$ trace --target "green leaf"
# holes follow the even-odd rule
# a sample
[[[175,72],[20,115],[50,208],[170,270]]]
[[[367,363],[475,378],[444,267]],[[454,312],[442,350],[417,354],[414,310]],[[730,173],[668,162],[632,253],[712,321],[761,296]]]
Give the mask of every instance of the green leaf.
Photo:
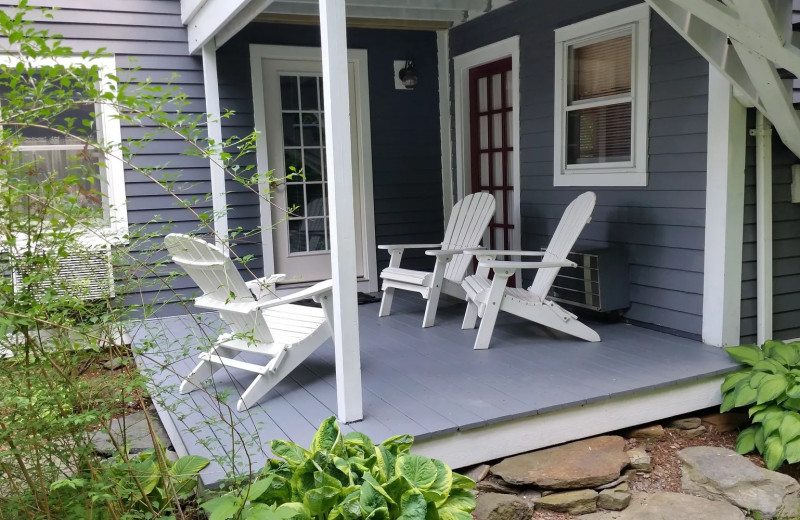
[[[788,366],[796,365],[798,362],[797,353],[795,349],[788,344],[778,341],[771,350],[768,357],[782,364]]]
[[[778,431],[783,420],[785,412],[768,414],[762,424],[764,431],[765,436],[768,437],[774,433]]]
[[[794,463],[800,462],[800,438],[796,438],[786,443],[784,447],[785,455],[786,460],[791,464],[796,464]]]
[[[785,444],[794,439],[800,436],[800,415],[792,412],[787,412],[784,416],[779,428],[779,434],[782,441]]]
[[[774,400],[784,393],[787,388],[788,384],[785,376],[781,375],[772,375],[764,378],[759,385],[757,393],[757,404],[762,404]]]
[[[399,518],[403,520],[425,520],[427,509],[427,503],[421,492],[414,490],[410,490],[403,495],[400,502],[400,507],[401,515]]]
[[[765,433],[763,427],[758,426],[755,433],[754,440],[755,446],[759,453],[763,454],[765,451],[765,437],[766,439]]]
[[[474,510],[476,506],[475,496],[469,491],[465,489],[453,489],[443,505],[444,508],[457,509],[467,512],[470,512]]]
[[[428,489],[428,491],[441,495],[441,500],[435,500],[437,506],[441,505],[440,501],[443,502],[447,497],[450,491],[453,481],[453,471],[443,462],[436,459],[431,459],[436,469],[436,476],[434,481]]]
[[[303,504],[296,502],[282,503],[275,512],[279,513],[280,517],[286,520],[310,520],[311,516]]]
[[[720,413],[724,413],[731,410],[735,407],[735,397],[734,392],[729,392],[724,394],[722,402],[720,408]]]
[[[789,385],[786,391],[786,395],[790,398],[800,398],[800,383],[797,382],[797,379],[795,379],[795,382]]]
[[[424,456],[413,454],[407,454],[398,458],[396,464],[396,471],[407,478],[413,485],[420,489],[426,490],[432,485],[436,478],[437,474],[436,467],[431,460]]]
[[[376,463],[372,472],[381,482],[389,482],[395,475],[396,458],[389,448],[383,445],[375,446]]]
[[[738,384],[733,392],[734,398],[734,406],[737,407],[748,405],[756,401],[757,395],[757,390],[751,388],[747,382],[743,381]]]
[[[759,407],[762,408],[751,415],[751,422],[756,423],[762,422],[770,415],[776,413],[781,413],[785,410],[781,406],[773,405],[754,405],[751,409]]]
[[[768,377],[770,374],[767,372],[753,372],[751,378],[750,376],[749,384],[751,388],[757,389],[758,387],[765,377]]]
[[[290,464],[290,466],[296,467],[305,462],[310,457],[310,453],[297,444],[282,440],[273,440],[270,445],[271,450],[274,455],[283,459]]]
[[[210,461],[203,457],[195,455],[187,455],[189,456],[180,457],[172,466],[169,472],[171,475],[180,479],[189,478],[193,478],[203,469],[208,465]]]
[[[471,520],[472,518],[471,514],[457,509],[447,508],[443,508],[439,510],[439,518],[442,520]]]
[[[205,510],[209,515],[209,520],[227,520],[233,518],[241,509],[243,504],[240,499],[231,495],[227,495],[210,500],[202,504],[201,508]]]
[[[313,437],[310,449],[311,452],[325,451],[340,456],[344,455],[343,450],[343,439],[337,422],[335,417],[331,416],[323,421],[318,430]]]
[[[772,352],[775,346],[783,344],[783,342],[775,340],[767,340],[761,348],[761,349],[766,357],[772,357]]]
[[[372,483],[365,481],[362,485],[359,500],[359,504],[363,512],[368,515],[380,508],[387,508],[388,506],[383,494],[374,487]]]
[[[374,510],[368,514],[365,520],[390,520],[389,512],[387,507],[381,507]]]
[[[749,370],[742,370],[734,372],[727,375],[724,380],[721,386],[721,392],[724,393],[734,388],[735,385],[740,381],[746,378],[750,377],[751,371]]]
[[[396,503],[398,503],[406,492],[413,489],[413,485],[402,475],[396,475],[394,478],[382,486],[384,490],[392,499]]]
[[[759,371],[768,372],[774,374],[784,374],[788,373],[788,369],[780,363],[772,359],[764,359],[755,363],[752,370]]]
[[[753,366],[758,361],[764,359],[764,353],[756,345],[740,345],[742,346],[728,347],[724,348],[730,356],[736,361]]]
[[[413,444],[414,438],[410,435],[397,435],[386,439],[380,444],[390,450],[396,457],[402,454],[408,453]]]
[[[303,504],[311,516],[317,516],[327,514],[333,508],[337,501],[339,490],[332,487],[324,486],[324,487],[312,489],[303,495]]]
[[[780,403],[784,408],[796,411],[800,411],[800,398],[788,398]]]
[[[269,475],[255,482],[251,483],[247,491],[247,499],[252,501],[256,500],[264,494],[271,487],[274,476],[273,475]]]
[[[465,476],[458,473],[453,473],[453,480],[452,487],[454,488],[473,489],[476,485],[475,481]]]
[[[784,459],[784,446],[780,439],[777,435],[773,435],[766,438],[765,445],[764,460],[768,469],[775,470],[780,466]]]

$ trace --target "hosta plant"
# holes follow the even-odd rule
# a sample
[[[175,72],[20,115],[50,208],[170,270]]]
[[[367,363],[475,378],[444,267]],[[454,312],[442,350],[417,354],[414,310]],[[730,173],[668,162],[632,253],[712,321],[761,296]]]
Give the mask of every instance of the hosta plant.
[[[721,411],[725,412],[734,408],[747,406],[752,425],[740,432],[736,444],[736,451],[741,454],[749,453],[755,449],[763,456],[767,467],[774,470],[785,461],[792,463],[800,462],[800,393],[800,342],[788,343],[777,341],[768,341],[760,348],[755,345],[744,345],[726,348],[730,356],[749,367],[729,374],[725,379],[721,388],[723,396]]]
[[[224,520],[232,518],[274,520],[288,519],[297,520],[452,520],[471,520],[470,512],[475,508],[475,500],[469,489],[476,485],[473,481],[454,472],[441,461],[409,453],[414,438],[406,435],[392,437],[377,445],[362,433],[354,432],[343,435],[332,416],[324,421],[315,435],[308,450],[290,442],[279,440],[272,441],[271,450],[277,458],[269,460],[253,482],[201,505],[213,520]]]

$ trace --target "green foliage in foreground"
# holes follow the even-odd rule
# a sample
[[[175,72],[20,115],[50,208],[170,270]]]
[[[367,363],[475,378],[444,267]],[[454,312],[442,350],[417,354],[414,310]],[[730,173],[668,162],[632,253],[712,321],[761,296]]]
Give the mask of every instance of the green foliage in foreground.
[[[800,341],[788,344],[778,341],[768,341],[760,348],[755,345],[744,345],[725,348],[730,357],[750,367],[728,374],[721,387],[723,398],[721,411],[725,412],[737,407],[749,406],[748,412],[753,424],[739,433],[736,444],[736,451],[743,455],[756,449],[764,458],[767,468],[775,470],[785,461],[792,463],[800,462],[800,384]]]
[[[441,461],[409,453],[414,438],[406,435],[392,437],[376,445],[363,433],[353,432],[343,436],[333,416],[323,422],[307,450],[291,442],[276,440],[271,443],[272,453],[281,459],[271,459],[253,482],[201,505],[209,514],[209,520],[246,519],[273,520],[309,520],[313,518],[332,520],[471,520],[470,512],[475,508],[475,499],[469,490],[476,484],[468,478],[454,472]]]

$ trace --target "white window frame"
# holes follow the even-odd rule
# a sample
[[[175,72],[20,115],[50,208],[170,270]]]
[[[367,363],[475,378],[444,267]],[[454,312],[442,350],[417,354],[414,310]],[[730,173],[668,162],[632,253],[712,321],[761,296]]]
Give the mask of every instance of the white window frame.
[[[647,160],[648,122],[650,10],[646,4],[640,4],[563,27],[555,29],[555,84],[554,123],[554,186],[647,186]],[[608,39],[628,32],[632,35],[633,47],[631,85],[631,161],[599,163],[566,166],[566,158],[568,65],[569,49],[573,45]]]
[[[106,146],[111,148],[114,152],[104,154],[103,162],[105,166],[107,189],[107,201],[109,208],[109,220],[104,226],[92,229],[87,235],[86,241],[93,242],[121,243],[127,239],[128,225],[123,159],[118,146],[121,142],[121,130],[118,110],[108,103],[98,103],[97,114],[98,136]],[[66,67],[85,65],[98,67],[101,80],[101,89],[113,92],[116,86],[113,78],[116,73],[116,65],[114,56],[86,58],[76,56],[58,58],[34,59],[25,62],[33,68],[58,65]],[[0,65],[14,66],[21,61],[17,56],[3,55],[0,59]]]

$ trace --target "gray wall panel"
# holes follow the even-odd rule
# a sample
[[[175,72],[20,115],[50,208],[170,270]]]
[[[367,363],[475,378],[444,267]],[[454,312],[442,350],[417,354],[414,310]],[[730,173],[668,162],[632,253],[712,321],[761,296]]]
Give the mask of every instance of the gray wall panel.
[[[626,317],[634,321],[674,330],[683,335],[699,336],[701,328],[706,168],[707,100],[707,63],[678,35],[656,15],[651,15],[649,173],[649,186],[642,188],[554,188],[553,180],[554,29],[636,3],[616,0],[593,1],[565,0],[556,9],[548,2],[517,2],[453,29],[450,34],[451,56],[456,56],[514,35],[520,36],[521,200],[523,247],[531,250],[545,246],[564,207],[580,192],[591,189],[597,193],[598,205],[592,222],[585,229],[578,246],[594,247],[618,243],[628,250],[632,271],[631,291],[632,305]]]

